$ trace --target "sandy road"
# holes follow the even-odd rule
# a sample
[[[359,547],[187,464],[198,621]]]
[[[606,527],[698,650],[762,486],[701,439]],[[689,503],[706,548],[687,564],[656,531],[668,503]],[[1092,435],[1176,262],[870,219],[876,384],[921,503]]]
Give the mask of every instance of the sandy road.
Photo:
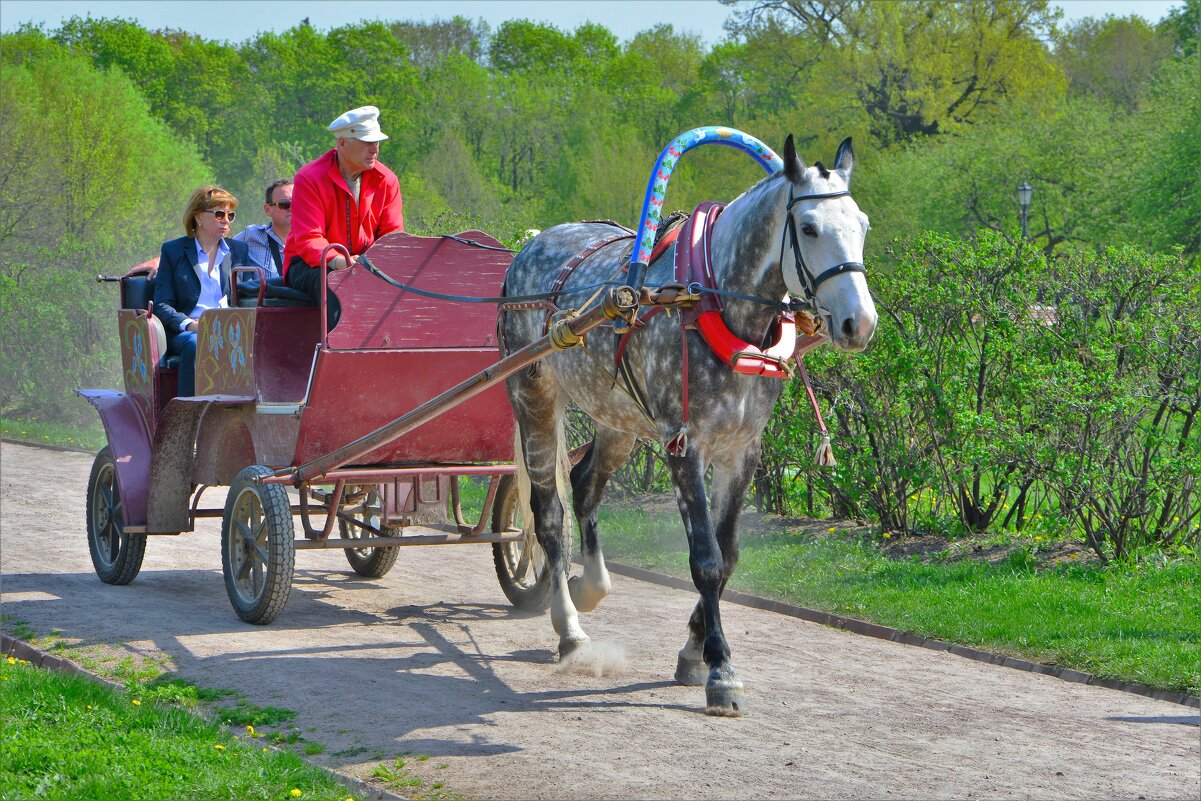
[[[546,617],[513,612],[498,589],[487,546],[407,548],[389,577],[370,581],[353,576],[340,553],[300,552],[292,598],[278,621],[268,628],[245,625],[231,611],[222,581],[217,522],[206,522],[195,534],[151,539],[140,576],[129,587],[104,586],[91,571],[83,525],[84,493],[91,457],[4,444],[0,450],[0,598],[4,613],[47,631],[164,657],[180,675],[204,686],[240,689],[251,703],[291,708],[306,738],[327,746],[317,761],[363,777],[378,760],[407,752],[434,757],[415,766],[467,798],[529,799],[918,798],[1201,798],[1201,719],[1195,709],[850,634],[728,603],[722,609],[736,665],[747,686],[750,714],[738,720],[704,716],[702,689],[679,687],[670,680],[693,596],[615,575],[614,594],[582,622],[614,664],[606,675],[560,671],[552,657],[557,640]]]

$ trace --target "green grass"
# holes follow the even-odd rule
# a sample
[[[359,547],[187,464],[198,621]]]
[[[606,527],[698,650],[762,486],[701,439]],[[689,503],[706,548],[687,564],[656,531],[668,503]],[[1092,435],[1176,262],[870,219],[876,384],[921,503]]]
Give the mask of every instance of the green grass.
[[[143,694],[118,691],[85,678],[34,669],[29,663],[0,659],[0,799],[120,799],[124,801],[171,799],[176,801],[230,799],[341,801],[355,796],[323,772],[289,752],[266,748],[256,739],[239,739],[218,725],[180,707]]]
[[[383,762],[372,770],[372,778],[380,782],[390,790],[416,801],[461,801],[462,796],[446,789],[444,782],[434,779],[424,779],[413,772],[415,767],[409,760],[424,764],[431,758],[427,755],[413,755],[406,753],[388,762]],[[433,769],[440,770],[447,768],[446,764],[438,764]]]
[[[98,451],[108,443],[102,426],[98,420],[86,426],[72,426],[30,419],[0,417],[0,431],[4,438],[34,444],[47,444],[75,448],[92,452]]]
[[[817,538],[783,532],[743,536],[739,567],[730,584],[732,588],[904,630],[926,636],[1168,690],[1201,693],[1201,566],[1196,559],[1101,566],[1089,565],[1036,569],[1022,550],[1002,564],[970,561],[927,563],[914,559],[895,561],[884,555],[872,539]],[[677,515],[650,515],[642,511],[610,511],[602,508],[600,526],[606,555],[612,559],[684,577],[689,576],[686,539]]]

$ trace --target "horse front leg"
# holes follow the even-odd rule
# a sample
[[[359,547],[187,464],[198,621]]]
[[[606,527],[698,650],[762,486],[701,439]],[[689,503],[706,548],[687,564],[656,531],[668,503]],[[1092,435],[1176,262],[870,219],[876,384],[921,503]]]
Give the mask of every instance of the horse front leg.
[[[706,712],[711,715],[736,716],[743,714],[746,705],[743,685],[730,663],[730,652],[720,621],[719,599],[727,577],[723,553],[710,512],[704,485],[705,462],[693,444],[683,457],[668,456],[677,500],[688,537],[690,549],[690,566],[694,583],[700,595],[700,601],[693,615],[702,625],[703,636],[697,644],[708,671],[706,679]],[[700,628],[689,623],[694,637]]]
[[[571,472],[574,510],[581,530],[583,572],[581,576],[569,578],[570,596],[578,612],[593,611],[610,592],[611,584],[599,539],[597,512],[607,480],[626,461],[636,441],[635,435],[617,431],[597,423],[594,441],[586,456]]]
[[[760,456],[760,444],[757,439],[740,457],[715,463],[710,497],[717,541],[722,555],[723,572],[719,594],[723,592],[738,563],[739,551],[737,524],[748,488]],[[709,671],[703,656],[703,645],[707,633],[703,600],[698,602],[689,619],[689,635],[685,645],[679,652],[675,677],[679,683],[690,686],[699,686],[707,682]]]

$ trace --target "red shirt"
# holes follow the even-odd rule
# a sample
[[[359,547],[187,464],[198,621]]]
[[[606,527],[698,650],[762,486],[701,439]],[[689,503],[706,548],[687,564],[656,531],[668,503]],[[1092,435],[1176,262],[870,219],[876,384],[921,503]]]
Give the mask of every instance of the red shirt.
[[[404,229],[401,192],[396,174],[380,163],[360,175],[360,199],[357,205],[338,167],[335,148],[305,166],[296,174],[292,200],[291,226],[283,254],[284,275],[294,255],[299,256],[307,265],[319,267],[322,250],[330,243],[346,245],[352,255],[361,254],[382,235]]]

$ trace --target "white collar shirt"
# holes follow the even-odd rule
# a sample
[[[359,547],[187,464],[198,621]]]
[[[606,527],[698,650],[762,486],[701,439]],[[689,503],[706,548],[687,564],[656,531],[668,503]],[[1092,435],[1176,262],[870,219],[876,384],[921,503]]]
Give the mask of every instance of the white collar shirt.
[[[224,239],[219,242],[214,265],[210,268],[208,255],[196,239],[197,263],[194,268],[200,282],[200,294],[195,307],[188,317],[198,320],[203,312],[208,309],[228,307],[227,297],[222,293],[221,278],[221,265],[231,251]]]

